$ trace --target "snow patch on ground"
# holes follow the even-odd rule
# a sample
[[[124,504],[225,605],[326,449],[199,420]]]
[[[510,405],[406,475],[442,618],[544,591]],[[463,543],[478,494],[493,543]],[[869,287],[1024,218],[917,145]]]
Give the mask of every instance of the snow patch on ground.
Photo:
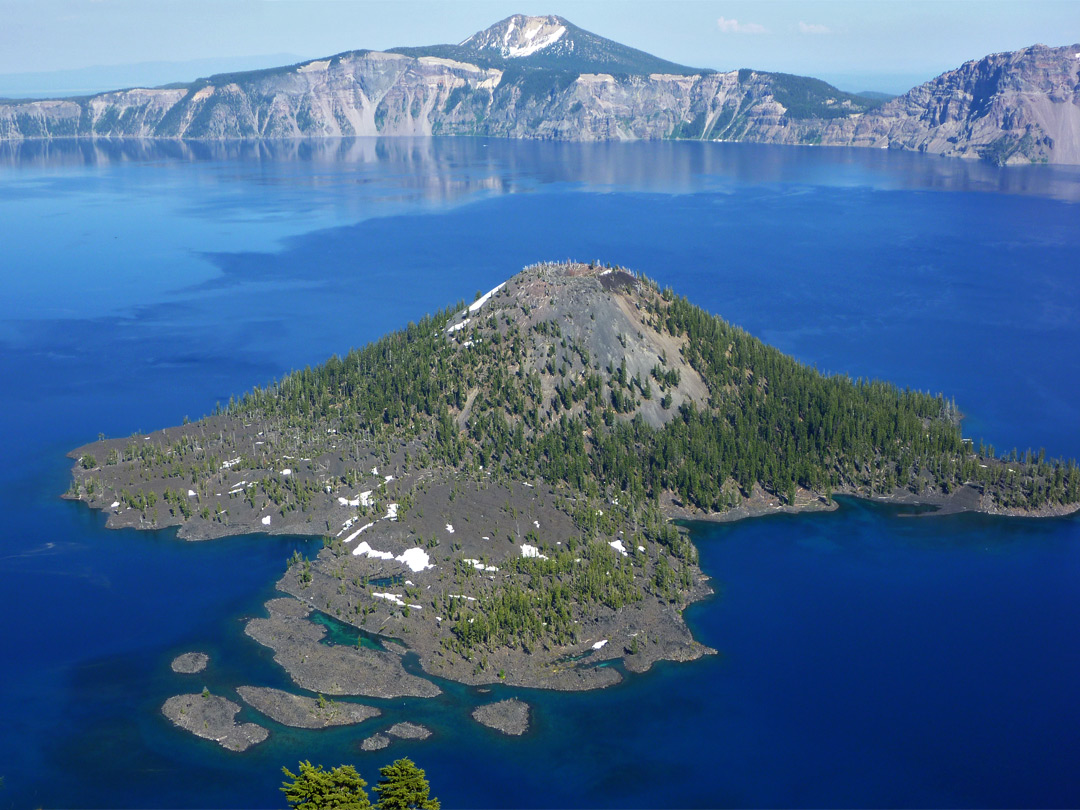
[[[590,649],[598,650],[604,647],[608,643],[608,639],[604,639],[597,642],[592,645]]]
[[[366,530],[372,527],[375,523],[369,522],[351,534],[342,541],[345,543],[349,543]]]
[[[625,548],[621,540],[616,540],[609,542],[609,545],[624,556],[628,556],[628,553]]]
[[[391,552],[384,552],[373,549],[367,541],[363,541],[351,552],[356,556],[366,556],[377,559],[389,560],[395,558]]]
[[[271,524],[271,516],[267,515],[262,518],[261,521],[262,524],[268,526]]]
[[[468,310],[469,313],[475,313],[495,294],[504,287],[506,282],[502,282],[494,288],[469,305]]]
[[[522,557],[529,558],[537,558],[546,560],[548,557],[540,553],[537,547],[527,544],[522,544],[520,548]]]
[[[426,552],[419,548],[411,548],[406,551],[395,559],[404,564],[414,572],[419,572],[434,567],[430,562],[429,556]]]
[[[470,565],[475,569],[479,571],[494,572],[498,572],[499,568],[495,566],[486,565],[480,560],[469,558],[464,558],[462,561]]]
[[[408,606],[409,608],[418,609],[422,609],[422,606],[414,604],[406,604],[398,595],[390,593],[372,593],[372,597],[383,599],[391,602],[400,607]]]
[[[453,534],[455,530],[454,529],[453,525],[448,523],[445,527],[446,531],[450,534]]]

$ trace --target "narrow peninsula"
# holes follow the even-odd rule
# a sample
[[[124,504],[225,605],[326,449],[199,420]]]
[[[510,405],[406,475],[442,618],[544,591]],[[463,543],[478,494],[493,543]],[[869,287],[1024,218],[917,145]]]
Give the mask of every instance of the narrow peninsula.
[[[486,294],[436,313],[364,347],[249,392],[203,420],[144,435],[98,441],[75,450],[71,496],[107,513],[109,527],[178,528],[180,537],[196,540],[256,532],[323,535],[324,546],[315,559],[293,556],[264,618],[251,621],[247,633],[272,649],[300,686],[331,695],[439,694],[423,673],[463,682],[574,690],[605,687],[660,660],[690,660],[712,652],[693,639],[682,618],[683,608],[711,592],[692,543],[672,519],[729,519],[779,511],[830,509],[839,494],[1009,515],[1059,515],[1080,508],[1080,473],[1073,462],[1048,461],[1042,454],[1003,457],[962,437],[958,408],[947,399],[881,382],[820,374],[635,272],[593,264],[548,263],[531,266]],[[351,648],[319,645],[323,630],[309,620],[315,610],[354,627],[376,644]],[[403,669],[405,648],[418,657],[419,669]]]

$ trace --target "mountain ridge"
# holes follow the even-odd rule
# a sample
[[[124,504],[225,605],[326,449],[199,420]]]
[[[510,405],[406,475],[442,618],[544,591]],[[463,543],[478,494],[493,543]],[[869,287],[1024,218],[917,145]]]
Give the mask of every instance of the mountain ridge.
[[[970,61],[891,100],[844,92],[811,77],[747,69],[719,72],[684,67],[584,31],[563,18],[514,15],[456,44],[385,51],[355,50],[277,68],[211,76],[191,83],[114,91],[81,98],[0,102],[0,139],[105,137],[110,138],[236,139],[422,135],[449,135],[576,140],[686,139],[890,148],[985,160],[995,163],[1080,163],[1080,45],[1055,48],[1040,45]]]

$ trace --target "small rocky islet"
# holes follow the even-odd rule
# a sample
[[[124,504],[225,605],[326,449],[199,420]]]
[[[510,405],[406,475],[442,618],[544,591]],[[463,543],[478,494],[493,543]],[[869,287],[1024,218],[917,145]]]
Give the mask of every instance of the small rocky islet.
[[[177,726],[201,738],[214,741],[230,751],[241,752],[267,739],[269,732],[264,728],[254,723],[237,724],[235,717],[242,707],[225,698],[205,691],[200,694],[184,694],[169,698],[162,707],[162,713]]]
[[[176,657],[171,664],[172,671],[179,674],[195,674],[205,670],[209,662],[209,656],[201,652],[189,652]]]
[[[512,698],[477,707],[470,715],[479,723],[508,735],[515,736],[523,735],[529,729],[530,709],[528,704],[520,700]]]
[[[212,417],[150,434],[96,442],[76,450],[71,496],[107,512],[109,527],[177,528],[190,540],[252,532],[323,535],[323,548],[313,560],[294,555],[263,618],[250,619],[245,628],[305,690],[329,696],[432,697],[441,693],[427,674],[475,685],[496,684],[563,690],[600,689],[621,681],[620,668],[597,665],[621,660],[625,672],[644,672],[657,660],[688,661],[713,652],[692,638],[681,611],[713,592],[687,536],[672,518],[726,519],[785,511],[832,509],[835,494],[1012,514],[1064,514],[1080,507],[1080,474],[1075,465],[1036,459],[1001,460],[962,439],[956,407],[944,397],[821,375],[631,271],[592,264],[536,264],[468,304],[452,307],[357,351],[251,392]],[[316,610],[374,638],[396,639],[407,647],[327,645],[325,629],[310,620]]]
[[[318,729],[336,726],[357,724],[371,718],[380,716],[382,712],[377,708],[351,702],[328,700],[321,695],[317,698],[293,694],[279,689],[241,685],[236,692],[250,706],[279,723],[295,728]]]

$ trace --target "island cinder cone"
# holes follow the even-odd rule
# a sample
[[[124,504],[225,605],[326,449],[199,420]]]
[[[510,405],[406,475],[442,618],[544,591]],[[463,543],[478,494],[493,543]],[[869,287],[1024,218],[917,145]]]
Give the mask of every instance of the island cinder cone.
[[[269,619],[252,619],[247,628],[304,687],[327,694],[435,696],[440,690],[401,671],[400,649],[323,647],[324,628],[310,625],[313,608],[382,638],[397,638],[418,654],[425,671],[472,684],[499,682],[556,689],[596,689],[620,680],[617,670],[594,664],[617,658],[638,672],[660,659],[690,660],[710,651],[693,640],[681,617],[685,606],[711,592],[691,542],[670,518],[729,519],[779,511],[830,509],[837,494],[1022,515],[1065,514],[1080,506],[1080,471],[1073,462],[999,460],[976,451],[961,435],[957,407],[941,395],[901,390],[887,383],[822,375],[632,271],[617,267],[568,262],[532,265],[492,290],[423,319],[358,350],[253,390],[209,418],[142,436],[103,440],[76,449],[71,496],[107,512],[109,527],[179,527],[180,536],[197,539],[257,531],[324,535],[324,548],[313,561],[294,556],[277,587],[292,597],[268,604]]]

